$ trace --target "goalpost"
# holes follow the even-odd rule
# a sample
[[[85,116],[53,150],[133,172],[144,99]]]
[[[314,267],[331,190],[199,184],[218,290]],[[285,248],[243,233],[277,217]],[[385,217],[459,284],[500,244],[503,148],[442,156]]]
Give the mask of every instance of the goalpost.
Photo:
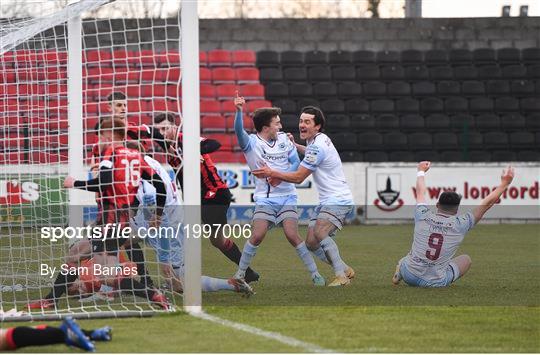
[[[81,0],[55,12],[47,9],[46,2],[33,4],[42,7],[37,18],[1,20],[0,25],[0,190],[0,303],[4,312],[15,309],[26,313],[13,316],[3,316],[3,320],[57,319],[67,315],[86,318],[97,317],[146,316],[163,310],[145,299],[126,292],[109,294],[106,300],[63,295],[53,308],[28,311],[27,303],[44,298],[49,291],[73,241],[65,238],[56,241],[42,238],[42,227],[82,226],[91,223],[96,214],[94,193],[62,188],[62,182],[67,174],[80,179],[89,179],[89,166],[92,146],[97,141],[95,127],[100,117],[110,114],[106,97],[113,92],[122,92],[128,97],[127,118],[131,124],[151,124],[154,114],[170,111],[182,119],[184,136],[184,181],[185,225],[200,224],[199,73],[197,1],[182,1],[178,18],[161,19],[83,18],[89,11],[114,17],[114,6],[124,5],[107,0]],[[184,241],[185,278],[183,299],[178,293],[164,291],[172,304],[194,313],[201,310],[201,257],[200,240],[192,238]],[[156,286],[166,285],[166,279],[160,272],[154,250],[146,245],[144,249],[148,271]],[[154,155],[161,163],[166,163],[163,152]]]

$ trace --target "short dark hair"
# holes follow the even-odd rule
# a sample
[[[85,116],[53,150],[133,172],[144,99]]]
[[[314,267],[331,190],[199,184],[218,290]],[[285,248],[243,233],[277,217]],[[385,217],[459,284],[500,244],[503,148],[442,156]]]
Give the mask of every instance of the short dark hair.
[[[261,132],[264,126],[270,126],[271,119],[281,114],[281,109],[277,107],[268,107],[266,108],[260,108],[256,110],[253,115],[253,120],[255,128],[257,132]]]
[[[154,117],[154,124],[158,124],[166,120],[173,124],[175,124],[176,120],[176,116],[174,114],[170,113],[160,113],[155,116]]]
[[[456,211],[459,206],[462,196],[459,194],[455,192],[451,191],[445,191],[439,196],[438,203],[441,209],[452,212]]]
[[[114,119],[109,119],[103,120],[100,124],[100,134],[101,134],[107,131],[112,131],[114,135],[120,138],[122,139],[120,140],[125,140],[126,134],[126,126],[123,120],[118,118],[112,118]]]
[[[115,100],[126,100],[127,98],[125,94],[121,92],[113,92],[107,96],[107,100],[109,103]]]
[[[326,120],[324,115],[321,109],[317,107],[313,106],[306,106],[301,109],[301,114],[304,113],[311,114],[309,115],[314,115],[314,121],[315,125],[319,125],[321,126],[319,132],[323,132],[324,130],[325,122]]]

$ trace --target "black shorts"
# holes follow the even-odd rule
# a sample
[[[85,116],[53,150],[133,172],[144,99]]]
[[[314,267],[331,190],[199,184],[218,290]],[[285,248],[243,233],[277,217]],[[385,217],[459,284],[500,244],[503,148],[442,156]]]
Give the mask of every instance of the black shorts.
[[[201,218],[203,223],[211,225],[215,224],[224,225],[228,223],[227,218],[227,213],[230,205],[232,201],[232,195],[229,189],[218,189],[216,193],[215,197],[211,199],[202,198],[201,203]]]

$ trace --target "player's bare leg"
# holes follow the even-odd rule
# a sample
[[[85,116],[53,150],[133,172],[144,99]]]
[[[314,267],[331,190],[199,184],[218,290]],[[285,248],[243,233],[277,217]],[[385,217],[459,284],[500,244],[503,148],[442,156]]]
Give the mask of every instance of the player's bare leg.
[[[332,266],[332,265],[328,258],[319,241],[315,236],[315,227],[309,227],[306,239],[306,244],[311,252],[318,258],[322,261]],[[354,269],[345,263],[344,262],[345,270],[345,274],[349,279],[353,279],[355,277],[355,273]],[[329,223],[328,229],[330,234],[334,232],[336,228],[333,224]]]
[[[465,275],[468,271],[469,270],[472,263],[471,259],[468,255],[464,254],[456,257],[457,258],[452,259],[452,263],[453,262],[458,266],[460,274],[459,277],[461,277]]]
[[[330,261],[335,273],[336,277],[333,282],[330,283],[329,286],[341,286],[350,284],[350,279],[354,277],[355,274],[353,269],[346,265],[341,258],[337,245],[330,236],[336,229],[336,226],[326,219],[317,219],[314,229],[314,236],[319,242],[328,260]]]
[[[301,238],[298,231],[298,223],[297,219],[287,218],[282,223],[284,232],[286,237],[289,242],[295,249],[298,255],[310,273],[313,282],[315,286],[325,286],[326,282],[324,278],[319,273],[315,262],[305,243]]]
[[[250,266],[251,262],[257,251],[259,245],[263,241],[269,227],[269,221],[262,219],[255,219],[252,223],[252,234],[248,241],[245,243],[239,265],[238,269],[233,278],[238,279],[244,279],[247,268]]]

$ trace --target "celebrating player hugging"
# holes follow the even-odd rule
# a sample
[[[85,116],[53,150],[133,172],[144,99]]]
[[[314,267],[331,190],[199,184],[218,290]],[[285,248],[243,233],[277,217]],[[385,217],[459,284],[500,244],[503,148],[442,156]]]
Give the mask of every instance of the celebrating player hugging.
[[[312,173],[319,193],[319,203],[309,223],[306,243],[311,251],[323,261],[332,265],[336,277],[328,286],[337,286],[348,285],[355,274],[354,270],[341,259],[338,247],[332,237],[338,229],[342,228],[345,217],[354,209],[354,202],[343,171],[341,160],[338,153],[329,137],[323,133],[325,118],[323,113],[319,108],[309,106],[302,109],[299,122],[300,138],[307,141],[307,147],[294,143],[297,150],[304,155],[303,161],[293,169],[286,170],[272,164],[261,164],[251,171],[261,182],[265,177],[269,184],[284,184],[301,183]]]

